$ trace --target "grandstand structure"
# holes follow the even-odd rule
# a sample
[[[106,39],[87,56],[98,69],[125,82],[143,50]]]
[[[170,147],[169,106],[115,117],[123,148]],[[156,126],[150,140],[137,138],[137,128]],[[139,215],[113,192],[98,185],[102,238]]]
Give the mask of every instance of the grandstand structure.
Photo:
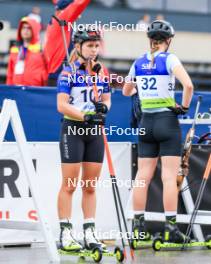
[[[159,14],[163,14],[165,18],[173,24],[176,30],[176,35],[173,44],[171,48],[181,60],[190,74],[197,90],[209,90],[211,85],[211,54],[210,50],[211,36],[211,29],[209,26],[211,23],[211,0],[205,0],[201,1],[193,0],[185,0],[187,1],[178,0],[176,5],[174,0],[144,0],[140,1],[136,0],[110,0],[106,1],[98,0],[94,0],[78,21],[78,23],[93,23],[100,20],[102,24],[112,22],[124,25],[128,24],[135,25],[140,18],[146,13],[150,15],[152,20]],[[104,61],[111,73],[125,76],[127,73],[132,62],[147,49],[148,43],[146,36],[144,32],[132,31],[121,31],[113,30],[108,32],[104,32],[104,50],[102,56]],[[12,1],[6,1],[2,0],[0,3],[0,17],[4,22],[4,30],[0,32],[1,36],[0,55],[0,83],[4,83],[5,81],[9,49],[16,37],[16,29],[19,19],[23,16],[29,13],[36,2],[32,1],[26,1],[22,0]],[[43,23],[46,25],[54,11],[53,5],[49,1],[39,0],[35,4],[41,7]],[[113,81],[115,88],[120,86]],[[10,16],[6,10],[10,10]]]

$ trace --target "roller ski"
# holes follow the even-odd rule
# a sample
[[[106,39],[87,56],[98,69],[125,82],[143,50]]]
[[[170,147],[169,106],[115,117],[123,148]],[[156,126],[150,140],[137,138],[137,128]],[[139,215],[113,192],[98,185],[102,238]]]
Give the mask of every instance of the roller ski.
[[[94,225],[87,228],[84,231],[84,247],[77,241],[73,238],[72,231],[70,227],[65,228],[61,227],[61,233],[60,240],[59,253],[62,255],[76,256],[81,258],[84,259],[87,257],[91,258],[97,263],[101,261],[103,256],[110,257],[115,257],[118,262],[122,262],[124,259],[124,254],[122,250],[118,247],[114,248],[114,252],[109,252],[107,249],[105,244],[99,241],[96,237],[94,230]]]
[[[192,240],[188,237],[185,236],[179,229],[175,223],[174,225],[167,223],[165,226],[165,230],[163,235],[159,234],[155,237],[154,241],[152,246],[155,251],[159,251],[162,249],[169,250],[173,249],[172,250],[176,249],[183,250],[185,244],[185,248],[189,248],[206,247],[211,250],[211,236],[207,236],[206,240],[203,242],[196,241]]]
[[[145,226],[144,217],[135,218],[137,217],[135,217],[133,221],[132,234],[131,245],[134,250],[141,249],[139,248],[152,247],[152,246],[153,241],[152,238],[150,234],[147,230]]]
[[[116,247],[114,250],[114,252],[102,252],[100,248],[95,248],[91,250],[88,250],[84,249],[77,252],[73,251],[70,252],[59,249],[59,253],[62,255],[77,256],[83,259],[84,259],[87,257],[93,258],[94,262],[99,263],[102,259],[103,256],[108,257],[115,257],[118,262],[122,262],[124,259],[124,254],[120,247]]]
[[[91,251],[95,250],[96,251],[97,249],[101,252],[102,256],[109,257],[115,257],[118,262],[122,262],[124,259],[124,254],[122,249],[118,247],[115,248],[113,252],[108,251],[108,250],[105,244],[100,241],[96,236],[95,232],[95,228],[94,224],[87,224],[87,227],[85,223],[84,226],[84,246],[86,250]],[[96,252],[95,253],[96,255]]]
[[[72,226],[70,223],[61,223],[60,244],[58,250],[61,255],[64,255],[75,256],[83,258],[88,257],[92,258],[95,262],[100,262],[102,258],[102,250],[99,248],[98,247],[94,248],[94,247],[90,250],[84,249],[84,247],[73,237]]]

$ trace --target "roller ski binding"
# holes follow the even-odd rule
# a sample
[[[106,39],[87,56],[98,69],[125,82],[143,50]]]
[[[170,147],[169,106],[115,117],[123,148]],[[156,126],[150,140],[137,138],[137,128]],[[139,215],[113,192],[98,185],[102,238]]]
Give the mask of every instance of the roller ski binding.
[[[147,230],[145,226],[144,218],[143,217],[141,218],[134,218],[133,222],[132,233],[131,245],[134,250],[144,247],[151,247],[153,242],[151,238],[151,236],[149,232],[147,232]]]

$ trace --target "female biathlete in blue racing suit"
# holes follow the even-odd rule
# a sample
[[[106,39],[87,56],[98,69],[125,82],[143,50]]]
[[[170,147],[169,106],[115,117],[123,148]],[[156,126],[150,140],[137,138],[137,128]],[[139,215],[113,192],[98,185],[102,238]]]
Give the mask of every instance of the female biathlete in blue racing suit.
[[[60,240],[62,249],[69,251],[82,249],[81,245],[73,235],[72,216],[72,199],[79,177],[80,169],[82,169],[82,207],[84,218],[84,222],[83,226],[85,247],[91,249],[98,247],[105,250],[105,245],[98,240],[94,232],[95,228],[96,194],[94,181],[99,178],[102,166],[104,155],[104,147],[103,136],[99,125],[104,125],[106,113],[110,107],[110,90],[108,82],[103,75],[103,68],[96,60],[99,52],[101,36],[97,30],[88,30],[80,30],[75,33],[74,38],[75,49],[71,57],[71,63],[61,73],[58,80],[58,88],[57,105],[58,111],[64,115],[61,131],[60,146],[60,150],[62,165],[62,172],[63,178],[61,188],[58,197],[58,211],[61,229]],[[97,103],[94,99],[93,82],[96,81],[96,85],[98,92],[99,101]],[[94,71],[98,73],[98,78],[94,80],[91,75]],[[91,129],[97,127],[98,129],[93,133]]]
[[[145,232],[145,240],[150,239],[150,235],[146,230],[144,223],[144,217],[148,188],[154,174],[158,159],[160,156],[162,165],[163,199],[163,203],[166,217],[166,221],[164,235],[164,241],[180,243],[184,242],[185,235],[179,230],[176,224],[176,218],[178,198],[177,184],[176,180],[179,169],[181,157],[181,135],[180,126],[177,117],[178,114],[185,114],[188,110],[191,101],[193,90],[193,86],[189,76],[179,60],[175,55],[167,52],[169,46],[174,34],[174,30],[171,24],[166,21],[160,20],[156,20],[148,27],[147,34],[150,41],[151,50],[136,60],[130,69],[128,82],[123,86],[123,95],[130,96],[136,92],[135,86],[137,85],[139,97],[140,97],[143,114],[140,124],[140,128],[145,128],[145,135],[139,137],[138,156],[138,171],[136,177],[137,182],[133,189],[133,208],[134,212],[133,233],[135,239],[143,238],[140,233]],[[175,77],[179,80],[183,87],[182,105],[176,105],[174,97]],[[145,186],[139,187],[138,181],[145,181]]]

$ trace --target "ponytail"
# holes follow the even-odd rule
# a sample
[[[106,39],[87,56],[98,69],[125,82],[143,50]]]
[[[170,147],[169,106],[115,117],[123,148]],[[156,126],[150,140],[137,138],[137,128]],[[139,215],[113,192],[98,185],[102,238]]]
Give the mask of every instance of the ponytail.
[[[151,69],[153,68],[155,59],[154,53],[159,50],[159,45],[161,42],[156,40],[152,40],[150,41],[151,51],[150,51],[152,59],[151,60]]]
[[[155,52],[159,50],[159,45],[165,42],[167,46],[166,50],[165,51],[166,53],[168,49],[171,42],[171,38],[168,39],[158,40],[150,39],[151,57],[152,57],[151,64],[151,69],[152,69],[154,65],[155,55],[154,57]]]
[[[71,64],[75,62],[77,59],[78,61],[78,57],[79,57],[77,53],[76,48],[74,48],[71,53],[70,56],[69,64]]]

